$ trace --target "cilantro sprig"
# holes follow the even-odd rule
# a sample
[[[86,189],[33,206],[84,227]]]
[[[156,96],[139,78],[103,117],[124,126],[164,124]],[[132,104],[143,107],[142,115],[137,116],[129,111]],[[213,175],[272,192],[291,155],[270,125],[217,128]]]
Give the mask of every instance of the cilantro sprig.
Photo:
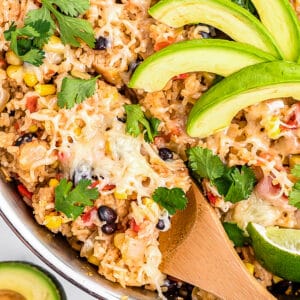
[[[21,28],[17,28],[13,21],[9,29],[4,32],[5,39],[11,42],[11,50],[25,62],[31,63],[36,66],[40,66],[43,62],[45,55],[44,51],[42,49],[49,39],[54,33],[56,26],[55,20],[57,21],[60,33],[61,39],[64,44],[69,44],[75,47],[80,47],[79,38],[88,44],[89,47],[94,48],[95,40],[93,29],[91,25],[86,19],[75,18],[80,14],[85,12],[89,6],[89,0],[42,0],[42,7],[38,9],[29,11],[25,18],[24,26]]]
[[[241,247],[247,244],[249,244],[250,240],[248,236],[247,238],[244,234],[244,231],[238,227],[236,223],[226,222],[225,222],[222,224],[229,238],[234,244],[234,246],[239,247]]]
[[[169,189],[165,187],[158,187],[154,192],[152,196],[153,200],[160,205],[166,209],[170,215],[171,215],[175,214],[176,210],[181,210],[185,209],[187,204],[188,200],[184,192],[181,188],[175,188]]]
[[[296,164],[291,171],[291,174],[297,178],[298,180],[294,185],[292,188],[292,190],[289,195],[289,204],[294,206],[300,209],[300,164]]]
[[[188,165],[190,169],[198,179],[205,178],[209,179],[212,184],[215,185],[219,193],[224,196],[225,201],[229,201],[233,203],[246,199],[250,196],[256,182],[256,179],[253,171],[248,166],[242,166],[241,168],[235,167],[230,168],[223,164],[220,158],[209,149],[198,147],[194,147],[187,150],[188,159],[189,159]]]
[[[86,80],[77,78],[69,77],[65,77],[62,82],[61,90],[58,94],[58,101],[57,103],[60,108],[66,107],[68,109],[72,108],[76,104],[83,102],[86,98],[91,97],[95,92],[96,86],[96,82],[99,76]]]
[[[85,206],[89,206],[93,205],[93,201],[99,197],[99,193],[97,188],[89,188],[91,182],[90,180],[82,179],[79,181],[75,188],[72,189],[73,185],[72,182],[68,182],[66,179],[62,179],[59,184],[55,189],[55,209],[64,213],[68,217],[74,219],[81,215],[84,210]]]
[[[140,105],[136,104],[131,104],[129,105],[124,105],[125,110],[127,115],[126,122],[126,132],[135,137],[136,137],[144,131],[145,131],[144,136],[145,141],[149,142],[153,142],[154,138],[154,137],[158,135],[158,127],[160,123],[160,120],[156,118],[150,117],[152,118],[147,118],[141,108]]]

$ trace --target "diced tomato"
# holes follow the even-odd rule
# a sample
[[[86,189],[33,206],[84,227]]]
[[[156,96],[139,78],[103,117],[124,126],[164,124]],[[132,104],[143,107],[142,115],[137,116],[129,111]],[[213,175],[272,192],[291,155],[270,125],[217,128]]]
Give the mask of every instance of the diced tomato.
[[[31,96],[26,98],[26,107],[30,112],[31,113],[35,112],[37,109],[37,104],[38,96]]]
[[[156,43],[155,42],[154,49],[156,51],[158,51],[168,46],[173,43],[174,43],[175,39],[171,37],[170,38],[169,36],[167,40]]]
[[[59,161],[63,162],[69,159],[70,157],[70,153],[66,152],[58,152],[57,156],[58,156]]]
[[[106,185],[101,189],[104,191],[109,191],[115,188],[117,186],[113,184],[108,184]]]
[[[136,219],[132,219],[129,221],[130,227],[130,229],[137,233],[139,232],[140,228],[139,224],[138,226],[137,224],[135,220]]]
[[[19,184],[18,183],[17,188],[19,192],[22,196],[27,198],[31,200],[32,198],[32,196],[33,194],[27,190],[27,189],[23,184]]]
[[[89,223],[91,220],[92,213],[96,212],[97,210],[97,208],[95,207],[93,207],[82,215],[81,218],[84,223]]]
[[[19,123],[18,122],[17,120],[13,125],[16,131],[18,131],[20,127]]]
[[[297,103],[294,111],[291,115],[288,121],[285,122],[285,124],[283,124],[280,126],[282,130],[296,129],[300,127],[300,104],[298,103]]]
[[[94,188],[101,182],[98,180],[94,181],[90,186],[90,188]]]
[[[208,190],[207,195],[207,197],[209,201],[212,205],[215,205],[217,201],[217,197],[210,192]]]
[[[182,73],[184,74],[180,74],[178,75],[173,77],[173,80],[181,80],[185,79],[189,77],[189,74],[187,73]]]

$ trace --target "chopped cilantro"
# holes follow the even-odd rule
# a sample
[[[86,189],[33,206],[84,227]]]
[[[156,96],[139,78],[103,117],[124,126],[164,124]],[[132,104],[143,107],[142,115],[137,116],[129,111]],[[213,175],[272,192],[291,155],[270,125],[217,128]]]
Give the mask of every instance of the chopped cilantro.
[[[289,204],[300,209],[300,164],[298,164],[291,170],[291,174],[297,178],[298,180],[294,185],[292,188],[292,190],[289,195]]]
[[[31,10],[27,13],[23,27],[19,28],[13,22],[8,30],[3,33],[6,40],[11,41],[11,50],[24,61],[32,64],[38,66],[42,64],[44,57],[44,52],[41,50],[43,47],[54,33],[56,26],[53,18],[55,17],[58,24],[62,42],[76,47],[80,46],[78,39],[80,39],[87,43],[89,47],[93,48],[95,43],[94,33],[91,25],[87,20],[76,18],[79,14],[85,12],[89,6],[89,0],[42,0],[42,7],[35,10]]]
[[[239,247],[241,247],[249,243],[249,238],[245,236],[243,230],[238,227],[236,223],[225,222],[224,221],[223,226],[229,238],[234,244],[234,246]]]
[[[126,132],[130,134],[135,137],[136,137],[140,134],[145,130],[144,139],[148,142],[153,142],[154,138],[154,137],[158,135],[158,127],[161,121],[156,118],[151,118],[147,119],[139,104],[131,104],[129,105],[124,105],[125,110],[127,115],[126,124]]]
[[[163,187],[158,187],[154,192],[152,196],[153,200],[159,204],[167,210],[170,215],[171,215],[175,214],[176,210],[181,210],[185,209],[187,204],[188,200],[184,192],[181,188],[174,188],[170,189]]]
[[[62,82],[61,90],[58,94],[58,105],[61,109],[65,107],[69,109],[73,107],[74,105],[83,102],[87,98],[92,96],[95,92],[97,79],[99,76],[86,80],[77,78],[69,77],[65,77]]]
[[[99,197],[99,191],[95,188],[88,188],[91,183],[91,180],[82,179],[79,181],[75,188],[72,189],[73,184],[65,179],[62,179],[59,184],[55,189],[55,209],[64,213],[68,218],[76,219],[84,210],[85,206],[89,206],[93,205],[93,201]]]
[[[213,180],[223,175],[224,171],[224,165],[219,157],[213,154],[212,150],[199,147],[194,147],[187,150],[188,158],[189,156],[189,168],[195,173],[199,176]]]
[[[187,153],[189,161],[188,164],[190,169],[198,179],[205,178],[209,179],[213,185],[215,185],[220,195],[223,195],[225,200],[234,203],[248,198],[253,190],[256,180],[254,173],[248,166],[242,166],[241,170],[237,167],[232,167],[230,168],[224,165],[219,157],[213,154],[211,150],[198,147],[187,149]]]

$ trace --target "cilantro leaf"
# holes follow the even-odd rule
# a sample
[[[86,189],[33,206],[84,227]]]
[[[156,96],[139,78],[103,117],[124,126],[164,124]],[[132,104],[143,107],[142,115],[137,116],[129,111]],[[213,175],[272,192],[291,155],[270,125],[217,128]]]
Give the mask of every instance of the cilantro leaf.
[[[52,3],[56,5],[60,8],[61,12],[65,14],[73,17],[77,17],[80,14],[85,12],[89,7],[89,1],[87,0],[51,0],[51,4]]]
[[[163,187],[158,187],[154,192],[152,196],[153,200],[159,204],[167,210],[170,215],[171,215],[175,214],[176,210],[181,210],[185,209],[187,204],[188,200],[184,192],[181,188],[174,188],[170,189]]]
[[[28,24],[21,28],[17,29],[16,28],[16,33],[17,32],[19,36],[35,37],[39,37],[40,35],[38,31],[30,24]]]
[[[36,47],[41,49],[43,46],[43,45],[47,43],[52,34],[50,34],[51,23],[45,20],[38,20],[32,23],[29,23],[32,27],[36,29],[39,34],[39,37],[37,37],[34,39],[33,40],[33,45]]]
[[[239,247],[241,247],[245,245],[245,244],[249,244],[249,238],[245,236],[243,230],[238,227],[236,223],[225,222],[224,221],[223,226],[229,238],[234,244],[234,246]]]
[[[42,0],[43,5],[45,5],[47,9],[53,13],[58,22],[61,36],[61,39],[64,44],[69,44],[75,47],[79,47],[80,45],[78,38],[84,41],[90,48],[94,48],[95,43],[95,39],[93,29],[91,24],[87,20],[76,18],[69,16],[65,15],[61,13],[53,7],[52,3],[56,3],[56,0]],[[71,12],[74,12],[74,7],[76,7],[72,1],[73,5],[68,6],[67,0],[61,0],[57,2],[63,3],[61,2],[65,3],[64,8],[65,10],[67,7],[71,8]],[[81,0],[79,4],[83,1]]]
[[[15,32],[17,28],[17,26],[16,26],[14,21],[13,21],[10,26],[8,30],[4,31],[4,36],[7,41],[11,41],[12,36],[12,32]]]
[[[86,80],[77,78],[69,77],[65,77],[62,82],[61,90],[58,94],[58,105],[61,109],[65,107],[68,109],[72,108],[76,104],[83,102],[86,98],[91,97],[95,92],[96,86],[96,82],[99,76]]]
[[[300,179],[300,164],[296,164],[291,171],[291,174],[296,177]]]
[[[40,66],[43,62],[45,55],[44,51],[43,51],[39,49],[31,49],[31,50],[24,54],[19,56],[24,62],[27,62],[31,64],[36,66]]]
[[[249,197],[253,189],[256,182],[256,180],[254,172],[249,168],[243,165],[240,172],[238,168],[235,168],[231,171],[230,176],[232,178],[232,182],[229,189],[226,194],[225,197],[225,201],[229,201],[233,203],[246,199]]]
[[[296,182],[293,187],[291,192],[290,193],[288,199],[289,197],[289,204],[300,209],[300,181]]]
[[[203,178],[207,178],[213,180],[222,176],[225,168],[223,163],[220,158],[216,155],[209,149],[202,148],[197,146],[189,149],[187,151],[189,162],[189,168],[197,175]]]
[[[160,123],[160,120],[152,117],[148,119],[146,117],[139,104],[131,104],[129,105],[124,105],[125,110],[127,115],[126,124],[126,132],[135,137],[142,133],[142,132],[145,128],[144,140],[148,142],[153,142],[154,138],[154,137],[158,135],[158,127]]]
[[[96,188],[90,189],[88,188],[91,183],[90,180],[83,179],[79,181],[76,187],[72,190],[72,183],[67,181],[66,179],[62,179],[59,184],[55,189],[55,209],[64,213],[68,218],[76,219],[84,210],[85,206],[89,206],[93,205],[93,201],[99,197],[99,193]]]

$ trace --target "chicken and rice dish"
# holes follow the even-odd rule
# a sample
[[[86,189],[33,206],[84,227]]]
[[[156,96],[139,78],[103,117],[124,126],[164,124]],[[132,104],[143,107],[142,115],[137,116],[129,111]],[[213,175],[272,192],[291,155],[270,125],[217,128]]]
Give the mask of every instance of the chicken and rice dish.
[[[189,25],[179,28],[171,28],[148,15],[148,9],[158,1],[144,0],[91,0],[89,5],[79,17],[91,24],[95,39],[93,47],[81,37],[77,47],[65,41],[56,27],[41,48],[45,56],[40,64],[27,62],[24,54],[17,56],[12,46],[14,33],[28,24],[28,13],[33,20],[32,11],[44,8],[46,2],[35,0],[5,0],[0,2],[0,168],[2,179],[14,184],[38,223],[54,233],[61,233],[79,254],[98,268],[98,272],[108,280],[120,283],[123,287],[134,286],[158,291],[160,297],[170,299],[218,299],[204,291],[163,274],[159,267],[162,259],[158,239],[160,232],[169,230],[174,209],[164,205],[164,196],[183,200],[192,183],[188,167],[189,149],[210,149],[212,155],[217,155],[227,167],[246,168],[252,172],[253,189],[248,197],[237,201],[227,201],[208,178],[201,179],[203,191],[222,222],[235,224],[243,231],[249,222],[255,222],[264,226],[273,225],[288,228],[300,228],[300,213],[298,208],[288,203],[288,196],[295,182],[290,169],[300,163],[300,104],[292,98],[271,99],[245,108],[236,115],[228,128],[202,139],[189,137],[185,129],[188,114],[195,103],[219,78],[212,73],[196,72],[181,74],[171,79],[162,91],[148,93],[140,89],[130,89],[127,85],[137,66],[153,53],[175,42],[194,39],[213,39],[221,32],[205,24]],[[296,284],[282,279],[268,271],[256,260],[251,245],[246,244],[235,248],[255,278],[269,290],[294,293],[298,289]],[[92,83],[95,88],[80,101],[78,95],[91,88]],[[293,0],[293,6],[300,14],[300,1]],[[32,36],[25,32],[19,34],[18,41]],[[64,8],[56,11],[67,14]]]

